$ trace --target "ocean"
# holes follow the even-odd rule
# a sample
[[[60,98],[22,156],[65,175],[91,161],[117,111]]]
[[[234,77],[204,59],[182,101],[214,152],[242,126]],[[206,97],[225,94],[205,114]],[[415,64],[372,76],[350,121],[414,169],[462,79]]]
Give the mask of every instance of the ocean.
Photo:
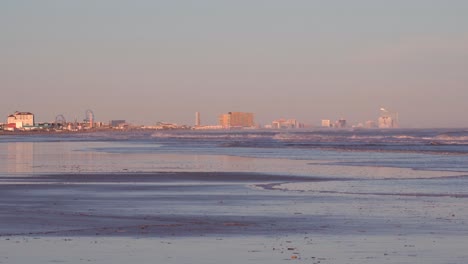
[[[159,263],[219,263],[229,257],[247,263],[282,263],[287,260],[308,263],[464,263],[468,256],[462,245],[468,238],[468,204],[468,129],[314,129],[308,130],[130,131],[10,135],[0,135],[0,207],[3,220],[0,229],[0,263],[24,263],[39,256],[43,262],[60,261],[75,263],[89,259],[96,263],[122,263],[155,260]],[[61,252],[21,254],[15,252],[36,252],[40,248],[48,249],[59,247]],[[94,240],[102,246],[88,247]],[[84,250],[89,257],[80,256],[79,250]],[[219,251],[206,250],[218,247]]]
[[[225,170],[224,164],[215,164],[203,160],[170,164],[164,164],[159,167],[149,167],[146,160],[133,159],[130,164],[121,164],[114,166],[78,160],[76,165],[73,160],[80,155],[84,160],[88,156],[97,156],[101,154],[136,155],[156,155],[169,154],[194,157],[210,156],[239,158],[270,159],[289,161],[306,161],[337,166],[409,168],[415,170],[468,172],[468,130],[454,129],[403,129],[381,130],[337,130],[320,129],[316,130],[282,130],[270,131],[266,130],[210,131],[168,131],[104,132],[75,134],[5,135],[0,136],[0,155],[2,155],[1,173],[30,173],[53,173],[70,172],[69,166],[80,166],[83,162],[92,167],[82,169],[93,173],[97,169],[107,172],[118,172],[125,165],[134,166],[134,170],[147,170],[156,169],[204,171]],[[269,172],[268,168],[253,168],[259,171],[265,170]],[[56,154],[59,158],[49,159]],[[284,168],[290,171],[295,168]],[[236,171],[234,167],[227,169]]]

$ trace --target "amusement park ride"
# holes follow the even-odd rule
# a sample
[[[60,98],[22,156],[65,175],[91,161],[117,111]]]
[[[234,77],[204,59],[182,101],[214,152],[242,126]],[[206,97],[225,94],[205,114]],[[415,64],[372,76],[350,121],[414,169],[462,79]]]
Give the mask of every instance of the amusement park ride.
[[[93,128],[95,120],[93,111],[89,109],[87,109],[85,113],[85,117],[82,124],[78,124],[78,123],[75,118],[75,120],[74,124],[68,124],[64,115],[60,114],[56,116],[54,126],[59,129],[70,128],[72,127],[76,129],[76,128],[81,127]]]
[[[55,126],[58,128],[62,128],[66,127],[67,123],[65,117],[61,114],[60,114],[56,116],[55,121]]]

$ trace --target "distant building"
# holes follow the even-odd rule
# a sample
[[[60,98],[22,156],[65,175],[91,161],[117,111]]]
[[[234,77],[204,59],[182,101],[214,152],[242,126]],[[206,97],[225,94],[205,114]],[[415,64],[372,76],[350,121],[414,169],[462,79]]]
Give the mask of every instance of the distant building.
[[[392,128],[396,127],[395,122],[395,121],[392,117],[388,116],[380,116],[378,120],[378,127],[381,128]]]
[[[93,128],[94,126],[95,116],[94,118],[94,113],[91,109],[87,109],[85,115],[85,119],[83,121],[86,123],[88,123],[88,128]]]
[[[230,113],[220,115],[219,118],[219,125],[225,128],[236,128],[253,127],[255,126],[254,119],[254,114],[252,113],[240,112],[228,112]]]
[[[380,108],[381,114],[378,120],[378,127],[381,128],[397,128],[398,126],[398,113],[394,112],[387,111],[385,108]]]
[[[13,128],[19,129],[25,127],[33,127],[34,125],[34,114],[33,114],[29,112],[20,112],[16,111],[15,113],[8,116],[7,119],[7,124],[8,128],[15,129]]]
[[[198,130],[216,130],[225,128],[220,125],[208,125],[204,126],[197,126],[191,129]]]
[[[200,112],[196,112],[195,115],[195,126],[199,127],[201,125]]]
[[[219,125],[224,128],[229,128],[230,126],[230,116],[232,115],[228,114],[223,114],[219,116],[218,121]]]
[[[345,128],[347,124],[346,120],[344,119],[339,119],[339,120],[335,122],[335,127],[340,128]]]
[[[330,120],[322,120],[321,125],[323,127],[331,127],[332,125]]]
[[[157,121],[156,126],[151,126],[146,128],[160,130],[185,130],[190,129],[190,127],[185,125],[179,125],[174,123],[158,122]]]
[[[126,125],[126,120],[111,120],[110,122],[110,126],[114,128],[118,127],[122,127]]]
[[[276,129],[289,129],[300,128],[304,126],[295,119],[287,119],[289,120],[283,119],[277,119],[279,120],[274,120],[272,123],[271,128]]]
[[[366,121],[365,126],[365,128],[376,128],[378,127],[375,121],[374,121],[368,120],[370,121]]]

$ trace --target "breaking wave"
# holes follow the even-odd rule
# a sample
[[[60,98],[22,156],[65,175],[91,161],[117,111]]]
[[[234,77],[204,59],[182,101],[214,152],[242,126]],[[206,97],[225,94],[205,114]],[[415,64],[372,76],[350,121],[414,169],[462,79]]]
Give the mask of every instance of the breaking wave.
[[[453,132],[449,132],[441,134],[438,135],[433,138],[436,140],[446,142],[450,142],[454,144],[457,143],[461,143],[468,144],[468,131],[455,131]]]

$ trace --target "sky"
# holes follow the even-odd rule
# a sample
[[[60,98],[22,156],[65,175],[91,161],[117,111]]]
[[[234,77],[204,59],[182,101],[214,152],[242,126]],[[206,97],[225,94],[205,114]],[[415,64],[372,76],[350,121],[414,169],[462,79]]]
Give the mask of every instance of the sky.
[[[266,124],[277,118],[295,118],[307,124],[319,125],[321,119],[347,119],[350,124],[378,119],[380,107],[399,113],[401,127],[468,127],[468,1],[462,0],[341,0],[238,0],[234,1],[214,0],[183,1],[57,0],[2,0],[0,6],[0,115],[6,116],[16,111],[34,112],[37,121],[53,121],[60,113],[69,121],[85,119],[85,110],[92,109],[98,122],[121,119],[140,124],[154,124],[159,121],[193,125],[196,111],[201,113],[202,124],[216,124],[218,115],[232,111],[254,112],[257,123]]]

